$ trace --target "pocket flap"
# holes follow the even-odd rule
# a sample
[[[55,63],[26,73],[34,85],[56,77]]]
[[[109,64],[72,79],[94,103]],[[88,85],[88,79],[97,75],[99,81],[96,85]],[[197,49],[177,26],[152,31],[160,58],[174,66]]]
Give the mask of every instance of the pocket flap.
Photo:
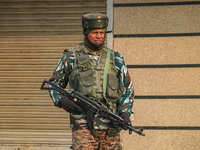
[[[82,82],[84,86],[92,86],[94,82],[94,79],[92,71],[83,71],[85,72],[81,72],[79,73],[81,81]]]
[[[117,85],[118,83],[116,79],[117,79],[116,76],[117,75],[109,74],[108,75],[108,85],[112,90],[116,90],[117,89]]]

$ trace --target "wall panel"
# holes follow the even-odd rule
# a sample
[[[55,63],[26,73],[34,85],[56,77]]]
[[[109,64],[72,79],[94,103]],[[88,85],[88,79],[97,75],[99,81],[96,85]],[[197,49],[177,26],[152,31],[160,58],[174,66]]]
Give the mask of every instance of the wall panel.
[[[200,24],[199,26],[200,18],[200,6],[198,5],[192,5],[184,6],[186,5],[183,5],[179,6],[165,6],[143,7],[116,7],[114,10],[114,19],[116,23],[115,24],[114,33],[117,34],[156,34],[177,33],[189,33],[200,32]]]
[[[178,2],[174,0],[114,0],[115,5],[117,3],[126,3],[124,4],[129,3],[152,3],[167,2]],[[192,2],[195,0],[181,0],[181,2]]]
[[[132,124],[135,126],[187,126],[191,126],[189,127],[195,126],[199,126],[200,122],[199,113],[200,115],[200,109],[199,111],[200,104],[200,100],[190,99],[135,99],[134,105],[133,108],[134,116],[132,120]]]
[[[200,1],[186,0],[179,1],[165,0],[114,0],[114,49],[120,52],[124,57],[135,88],[135,101],[133,107],[134,114],[132,118],[132,124],[138,129],[143,128],[146,136],[142,137],[137,135],[130,135],[126,132],[122,132],[122,141],[124,149],[129,150],[161,150],[175,150],[200,149],[199,135],[200,127],[199,111],[200,101],[200,95],[199,91],[200,85],[200,80],[199,76],[200,72],[200,53],[198,44],[200,35],[199,17],[200,7]]]
[[[200,52],[199,47],[200,37],[198,36],[196,37],[164,37],[160,38],[158,37],[154,37],[148,38],[150,37],[142,38],[115,38],[114,41],[114,49],[118,50],[124,57],[127,65],[142,65],[147,64],[151,65],[160,64],[200,64]]]
[[[146,137],[145,137],[138,136],[134,134],[130,135],[125,133],[127,132],[123,132],[122,135],[125,138],[121,140],[123,141],[122,142],[124,150],[170,150],[196,150],[200,149],[200,144],[199,140],[200,136],[200,131],[195,131],[188,130],[190,131],[184,130],[154,130],[152,131],[146,131]],[[129,143],[128,145],[127,143],[127,138]]]
[[[164,69],[166,68],[156,69],[155,68],[149,69],[145,69],[141,68],[143,69],[129,69],[129,72],[135,86],[135,91],[137,95],[200,95],[199,86],[200,86],[200,82],[199,78],[200,70],[199,68],[181,68],[183,69],[175,68],[170,68]]]

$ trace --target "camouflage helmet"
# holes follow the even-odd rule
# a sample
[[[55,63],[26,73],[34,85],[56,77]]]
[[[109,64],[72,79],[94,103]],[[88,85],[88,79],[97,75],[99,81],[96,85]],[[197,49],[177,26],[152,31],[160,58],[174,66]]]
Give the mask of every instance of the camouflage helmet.
[[[82,27],[85,29],[96,29],[107,28],[108,24],[108,17],[105,15],[98,13],[88,13],[90,14],[86,14],[82,16]]]

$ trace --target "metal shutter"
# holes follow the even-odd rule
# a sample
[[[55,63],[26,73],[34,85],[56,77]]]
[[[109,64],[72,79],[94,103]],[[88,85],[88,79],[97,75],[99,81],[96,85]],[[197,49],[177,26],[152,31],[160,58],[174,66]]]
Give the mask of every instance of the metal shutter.
[[[40,88],[43,79],[49,79],[62,55],[63,50],[74,46],[83,40],[82,34],[81,19],[82,14],[90,12],[99,12],[105,14],[106,12],[106,0],[99,1],[97,0],[28,0],[0,0],[0,146],[6,146],[17,147],[15,146],[41,147],[45,146],[50,147],[67,147],[71,145],[71,130],[69,127],[69,116],[64,110],[56,108],[50,98],[47,91],[41,91]]]

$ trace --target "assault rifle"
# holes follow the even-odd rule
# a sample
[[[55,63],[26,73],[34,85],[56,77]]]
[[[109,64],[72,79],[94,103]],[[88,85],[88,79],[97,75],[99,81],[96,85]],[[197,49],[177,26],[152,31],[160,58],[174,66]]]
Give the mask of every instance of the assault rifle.
[[[63,89],[48,81],[44,80],[42,85],[41,88],[41,89],[46,90],[54,90],[58,92],[64,96],[67,96],[69,99],[73,100],[76,104],[80,106],[86,110],[89,110],[103,118],[109,119],[113,124],[114,125],[120,127],[120,125],[123,121],[123,118],[122,118],[116,114],[110,111],[106,108],[102,106],[94,101],[93,101],[87,97],[83,95],[78,92],[74,91],[70,93]],[[127,127],[129,130],[130,135],[132,131],[140,135],[145,136],[144,132],[143,134],[143,129],[140,129],[139,131],[132,127],[132,125],[127,125]],[[50,87],[45,87],[45,85],[46,83],[50,85],[52,86]]]

